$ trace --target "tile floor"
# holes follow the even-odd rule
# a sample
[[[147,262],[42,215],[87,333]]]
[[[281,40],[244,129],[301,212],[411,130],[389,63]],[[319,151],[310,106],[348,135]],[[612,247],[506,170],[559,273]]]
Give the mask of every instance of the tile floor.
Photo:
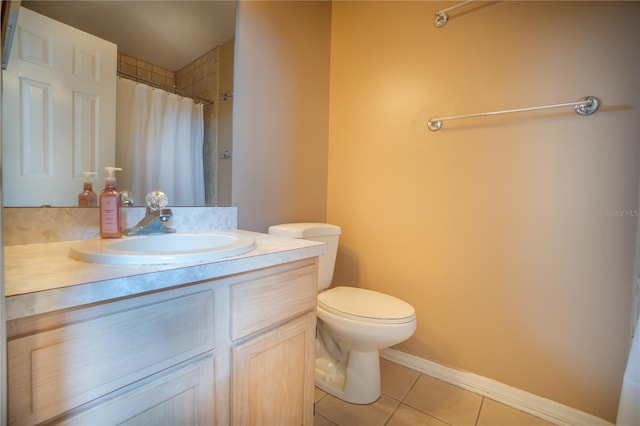
[[[367,405],[350,404],[336,398],[316,388],[314,426],[373,426],[377,425],[398,426],[415,426],[419,425],[442,426],[550,426],[550,423],[482,396],[446,383],[384,359],[381,359],[382,396],[374,403]]]

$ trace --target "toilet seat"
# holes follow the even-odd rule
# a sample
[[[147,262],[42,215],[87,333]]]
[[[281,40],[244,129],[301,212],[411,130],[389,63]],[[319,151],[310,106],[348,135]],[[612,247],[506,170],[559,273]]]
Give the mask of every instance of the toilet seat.
[[[364,322],[386,324],[395,324],[411,322],[415,320],[415,309],[409,304],[399,299],[389,295],[366,289],[340,286],[328,290],[318,294],[318,308],[322,309],[339,316]]]

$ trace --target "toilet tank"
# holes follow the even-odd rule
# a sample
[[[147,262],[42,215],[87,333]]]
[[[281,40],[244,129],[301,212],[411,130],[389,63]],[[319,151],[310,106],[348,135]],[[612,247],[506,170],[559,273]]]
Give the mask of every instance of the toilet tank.
[[[271,226],[267,229],[269,234],[294,238],[298,238],[327,243],[327,254],[319,256],[318,275],[318,291],[327,289],[331,284],[333,276],[338,245],[339,236],[341,233],[341,228],[335,225],[320,223],[291,223]]]

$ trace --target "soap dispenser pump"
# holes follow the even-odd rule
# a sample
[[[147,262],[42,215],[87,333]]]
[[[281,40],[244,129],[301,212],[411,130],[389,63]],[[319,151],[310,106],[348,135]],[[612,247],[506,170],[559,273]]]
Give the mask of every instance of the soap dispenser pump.
[[[96,175],[96,172],[81,172],[84,176],[83,191],[78,194],[78,206],[83,207],[97,207],[97,194],[93,191],[92,184],[92,175]]]
[[[116,180],[114,176],[114,171],[121,171],[121,168],[111,167],[105,167],[107,174],[105,181],[105,187],[100,196],[100,234],[102,238],[122,238],[121,202],[120,194],[116,190]]]

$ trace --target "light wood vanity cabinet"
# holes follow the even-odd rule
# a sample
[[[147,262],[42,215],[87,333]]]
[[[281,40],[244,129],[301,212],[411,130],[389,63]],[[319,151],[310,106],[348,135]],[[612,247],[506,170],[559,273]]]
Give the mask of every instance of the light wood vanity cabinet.
[[[7,323],[8,349],[9,425],[55,424],[150,424],[210,425],[219,424],[313,424],[313,380],[315,341],[316,260],[312,258],[259,270],[97,304],[18,319]]]

